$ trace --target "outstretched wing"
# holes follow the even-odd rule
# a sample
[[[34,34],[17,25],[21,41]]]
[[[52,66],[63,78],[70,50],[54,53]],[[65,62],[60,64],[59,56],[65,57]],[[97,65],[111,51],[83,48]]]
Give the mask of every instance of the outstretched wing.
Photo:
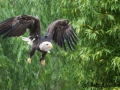
[[[30,30],[29,36],[33,37],[38,36],[42,35],[41,34],[40,24],[39,19],[29,15],[22,15],[18,16],[15,17],[11,18],[10,18],[6,20],[1,23],[0,24],[0,35],[5,34],[3,38],[5,38],[13,36],[13,37],[16,36],[20,36],[24,34],[27,28]]]
[[[65,49],[63,50],[66,50],[65,41],[66,41],[68,45],[71,50],[74,49],[74,46],[77,45],[78,39],[76,33],[74,31],[73,27],[70,25],[68,20],[57,20],[55,21],[48,26],[47,31],[45,37],[46,38],[51,38],[54,42],[55,40],[55,44],[56,43],[61,47]]]

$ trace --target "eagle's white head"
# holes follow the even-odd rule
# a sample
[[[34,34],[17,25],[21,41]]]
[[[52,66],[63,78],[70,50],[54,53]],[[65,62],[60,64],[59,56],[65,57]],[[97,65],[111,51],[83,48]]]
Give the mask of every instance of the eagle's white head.
[[[40,50],[41,50],[49,52],[49,51],[53,46],[51,42],[46,41],[42,42],[39,46]]]

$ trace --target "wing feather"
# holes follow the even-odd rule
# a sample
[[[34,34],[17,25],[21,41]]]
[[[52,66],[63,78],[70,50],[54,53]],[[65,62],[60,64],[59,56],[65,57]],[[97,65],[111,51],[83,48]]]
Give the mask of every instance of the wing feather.
[[[68,42],[70,45],[71,49],[75,48],[72,41],[71,36],[72,38],[71,31],[70,33],[68,28],[66,31],[66,36],[69,42]]]
[[[74,44],[77,45],[77,41],[78,42],[73,36],[72,34],[71,37],[71,38]]]
[[[71,50],[73,49],[72,44],[71,40],[70,42],[70,37],[66,34],[64,35],[66,39],[68,45]]]
[[[0,24],[1,25],[5,24],[14,20],[14,16],[13,18],[10,18],[6,20]]]
[[[26,31],[27,27],[30,31],[30,34],[28,35],[33,36],[41,36],[41,30],[40,23],[39,19],[30,15],[21,15],[19,16],[13,17],[6,20],[1,23],[0,24],[0,35],[5,34],[3,38],[12,37],[10,36],[16,37],[14,36],[19,36],[23,35]]]
[[[78,38],[75,32],[74,31],[73,27],[71,25],[69,28],[71,33],[77,42],[78,42]]]
[[[11,24],[11,23],[14,19],[15,18],[11,18],[9,19],[8,19],[4,21],[1,23],[0,22],[0,27],[1,29]]]
[[[23,31],[21,28],[24,28],[25,27],[25,29],[28,27],[25,27],[26,25],[23,26],[22,24],[19,24],[19,23],[16,24],[11,29],[9,29],[8,33],[2,38],[11,37],[11,36],[18,36],[21,35],[20,32]],[[25,30],[24,31],[25,31]],[[12,33],[11,33],[12,32]]]
[[[57,20],[55,21],[49,25],[46,32],[45,37],[50,38],[61,47],[65,49],[63,50],[66,50],[65,40],[68,46],[71,50],[75,48],[75,46],[76,44],[77,46],[78,38],[72,26],[70,25],[68,20]]]
[[[0,35],[4,34],[4,33],[8,32],[8,29],[11,29],[11,26],[8,26],[6,27],[0,31]]]

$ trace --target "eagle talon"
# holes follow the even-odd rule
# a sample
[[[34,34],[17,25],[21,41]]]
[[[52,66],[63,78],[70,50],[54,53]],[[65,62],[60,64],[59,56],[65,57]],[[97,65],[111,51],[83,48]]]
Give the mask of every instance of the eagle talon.
[[[30,64],[31,62],[31,58],[28,58],[27,62]]]
[[[40,62],[42,63],[40,64],[44,66],[45,64],[45,60],[41,60]]]

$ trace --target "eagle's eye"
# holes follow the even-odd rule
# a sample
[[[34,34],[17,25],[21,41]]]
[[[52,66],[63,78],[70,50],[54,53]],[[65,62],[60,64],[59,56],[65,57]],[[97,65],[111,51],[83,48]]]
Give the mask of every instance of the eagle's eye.
[[[47,38],[47,36],[44,37]]]

